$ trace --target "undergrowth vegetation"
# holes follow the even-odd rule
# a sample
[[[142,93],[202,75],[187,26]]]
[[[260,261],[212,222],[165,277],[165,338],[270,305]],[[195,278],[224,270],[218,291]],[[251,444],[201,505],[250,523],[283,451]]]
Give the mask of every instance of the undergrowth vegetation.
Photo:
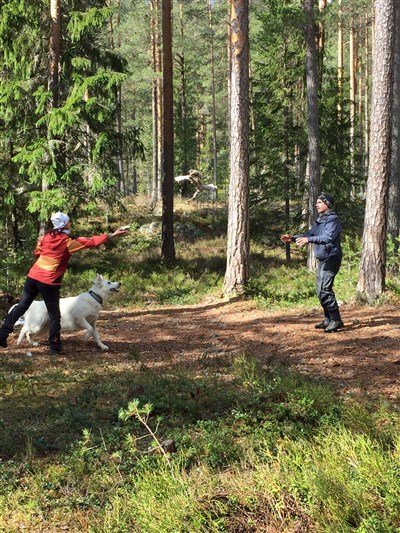
[[[400,416],[388,405],[362,405],[349,399],[340,399],[327,384],[305,378],[286,369],[262,364],[252,353],[233,357],[226,356],[221,366],[208,376],[196,377],[186,373],[159,374],[142,366],[123,372],[108,371],[105,379],[100,378],[104,368],[92,374],[82,371],[65,377],[66,371],[51,375],[44,369],[34,395],[29,387],[22,387],[3,397],[2,430],[0,440],[2,453],[0,495],[0,530],[5,532],[26,529],[30,531],[162,532],[259,531],[322,531],[392,532],[400,530],[398,503],[400,496]]]
[[[141,354],[129,349],[118,361],[84,353],[67,364],[37,365],[33,358],[0,358],[0,531],[128,533],[275,532],[400,533],[400,416],[394,405],[356,401],[348,397],[341,397],[328,384],[258,359],[256,352],[237,355],[221,351],[212,361],[205,353],[195,372],[183,364],[180,370],[149,368]],[[117,306],[129,308],[167,304],[191,304],[220,295],[224,273],[226,212],[224,207],[177,209],[177,264],[171,270],[159,260],[160,217],[135,204],[107,219],[111,227],[131,223],[131,235],[103,248],[88,251],[74,257],[62,288],[65,295],[87,290],[97,272],[123,283]],[[279,212],[253,214],[251,273],[247,297],[268,308],[318,305],[314,295],[314,275],[306,271],[304,252],[293,249],[291,265],[285,263],[285,249],[279,242],[281,227]],[[352,300],[358,275],[359,238],[347,232],[344,239],[344,260],[335,288],[340,301]],[[10,254],[2,259],[1,288],[17,296],[30,261],[27,249],[25,255]],[[110,229],[99,219],[73,222],[76,233],[90,235]],[[391,295],[399,291],[395,261],[389,261]]]

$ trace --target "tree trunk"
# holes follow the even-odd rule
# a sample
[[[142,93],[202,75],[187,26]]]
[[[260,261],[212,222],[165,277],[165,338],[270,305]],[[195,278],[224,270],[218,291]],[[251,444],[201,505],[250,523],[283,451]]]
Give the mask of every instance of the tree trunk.
[[[364,131],[364,151],[365,155],[364,164],[364,173],[367,174],[369,163],[369,145],[370,123],[370,115],[369,110],[370,106],[369,89],[369,80],[370,76],[369,61],[370,56],[369,51],[369,21],[368,14],[366,14],[366,27],[364,43],[365,56],[364,77],[364,122],[365,126]]]
[[[308,110],[308,144],[309,176],[309,226],[312,227],[316,213],[316,201],[320,193],[320,150],[319,127],[318,90],[318,82],[317,61],[314,10],[314,4],[313,0],[304,0],[304,7],[306,18],[306,74],[307,88]],[[308,260],[308,267],[311,271],[315,269],[315,261],[311,252],[312,247],[309,247]]]
[[[177,59],[180,69],[180,105],[181,133],[182,167],[183,174],[189,172],[188,149],[187,105],[186,72],[186,67],[184,43],[184,35],[185,33],[183,17],[183,6],[181,1],[180,6],[180,27],[182,47],[181,53],[177,55]],[[185,182],[182,190],[182,192],[185,188]]]
[[[212,0],[207,0],[208,10],[209,27],[210,35],[210,46],[211,74],[211,79],[212,113],[212,124],[213,146],[213,183],[218,187],[218,165],[217,142],[216,112],[215,84],[215,69],[214,46],[214,37],[212,19]]]
[[[370,157],[368,175],[366,205],[360,268],[357,290],[369,301],[374,301],[385,289],[387,209],[390,155],[392,97],[392,89],[394,26],[394,0],[375,0],[375,41],[373,51],[373,77],[370,145]]]
[[[122,88],[120,83],[114,87],[115,109],[115,130],[117,138],[116,172],[117,174],[117,189],[121,194],[125,193],[124,157],[123,150],[124,152],[122,129]],[[113,18],[111,15],[109,24],[110,30],[110,49],[115,51],[116,45],[114,37],[114,23]],[[121,0],[117,0],[117,27],[120,23]],[[113,6],[113,0],[109,0],[109,5]],[[120,46],[120,41],[116,46]]]
[[[172,49],[172,13],[171,0],[163,0],[162,17],[163,53],[163,108],[164,112],[163,129],[163,172],[162,195],[163,202],[162,219],[162,247],[161,251],[163,260],[170,264],[175,263],[175,254],[173,224],[173,196],[174,174],[174,134],[173,111],[173,72]]]
[[[49,50],[49,61],[48,84],[48,89],[51,95],[47,109],[49,115],[54,108],[59,106],[60,93],[59,82],[59,70],[61,39],[61,0],[50,0],[50,27]],[[48,128],[47,136],[49,145],[49,150],[54,152],[54,158],[56,162],[56,174],[60,173],[61,160],[59,147],[55,143],[51,149],[51,135]],[[47,215],[45,208],[41,210],[40,217],[41,220],[39,234],[42,235],[46,232],[46,223]],[[49,189],[49,184],[44,173],[41,185],[42,192],[44,193]]]
[[[318,61],[319,75],[319,82],[322,86],[322,79],[324,68],[325,43],[325,32],[324,13],[327,4],[327,0],[318,0],[319,21],[318,36],[318,55],[319,63]]]
[[[158,194],[158,198],[161,198],[162,194],[163,166],[163,149],[164,141],[163,136],[164,130],[163,119],[164,115],[163,104],[163,62],[162,55],[161,38],[159,28],[159,13],[160,5],[159,0],[155,0],[156,15],[155,22],[156,48],[156,66],[158,75],[157,78],[157,113],[158,123],[157,130],[158,134],[157,145],[158,154],[157,158],[158,164],[157,176]]]
[[[400,27],[400,2],[398,0],[394,2],[395,16],[395,26],[394,47],[393,87],[392,120],[392,124],[391,131],[392,135],[391,144],[391,154],[389,183],[389,199],[388,222],[388,233],[395,239],[399,238],[400,209],[400,35],[398,30]],[[397,241],[395,247],[397,251],[399,245]]]
[[[230,173],[227,248],[227,264],[224,282],[224,291],[226,295],[242,294],[248,279],[249,259],[249,154],[249,54],[248,25],[248,0],[231,0],[231,56],[232,60],[230,89],[231,95],[230,107],[231,113],[230,144]]]
[[[53,108],[57,108],[59,104],[59,65],[61,41],[61,0],[50,0],[50,20],[51,26],[50,31],[49,54],[49,66],[48,89],[52,93],[49,111]]]
[[[338,120],[339,124],[342,123],[342,109],[343,87],[343,19],[342,4],[342,0],[338,0],[338,10],[339,8],[338,17],[338,47],[337,66],[338,88],[338,101],[339,99],[338,108]]]
[[[350,94],[349,93],[350,105],[350,172],[351,194],[353,200],[355,197],[354,178],[355,170],[355,120],[356,112],[355,114],[356,106],[356,50],[355,39],[354,20],[351,16],[350,27],[349,52],[350,53],[349,64]]]
[[[159,152],[158,145],[159,136],[158,127],[159,123],[158,114],[158,88],[157,55],[157,40],[158,38],[156,34],[156,18],[158,15],[155,8],[155,0],[150,0],[150,26],[151,48],[151,64],[153,72],[152,89],[152,167],[151,190],[151,200],[150,202],[153,209],[155,207],[159,199],[158,194],[159,190],[158,181],[159,166],[158,161]]]

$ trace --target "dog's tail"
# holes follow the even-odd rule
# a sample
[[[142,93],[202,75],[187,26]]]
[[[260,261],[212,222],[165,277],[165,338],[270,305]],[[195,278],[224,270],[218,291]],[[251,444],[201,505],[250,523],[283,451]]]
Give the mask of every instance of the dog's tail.
[[[24,315],[22,315],[16,322],[14,325],[15,326],[20,326],[24,325]],[[10,312],[15,308],[17,304],[14,304],[9,310],[8,312]]]

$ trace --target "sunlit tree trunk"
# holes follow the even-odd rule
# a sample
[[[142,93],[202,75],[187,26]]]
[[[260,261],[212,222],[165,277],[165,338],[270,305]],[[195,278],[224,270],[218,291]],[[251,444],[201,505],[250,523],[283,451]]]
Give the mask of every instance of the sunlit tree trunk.
[[[227,0],[228,4],[227,19],[227,98],[228,102],[227,111],[227,121],[228,133],[230,136],[230,132],[231,108],[230,110],[231,102],[231,81],[232,59],[231,41],[232,37],[231,14],[231,0]]]
[[[159,124],[158,111],[158,88],[159,84],[157,66],[157,41],[158,37],[156,34],[156,19],[158,15],[155,6],[155,0],[150,0],[150,26],[151,48],[151,64],[153,73],[152,86],[152,167],[151,190],[151,205],[154,209],[158,201],[159,187],[158,183],[159,181],[159,148],[158,144],[159,140],[159,133],[158,128]]]
[[[365,154],[364,165],[364,173],[367,174],[369,163],[369,143],[370,121],[370,112],[369,114],[370,103],[369,92],[370,78],[369,59],[370,61],[369,44],[369,18],[368,13],[365,15],[366,23],[366,28],[364,40],[365,61],[364,70],[364,122],[365,126],[364,131],[364,150]]]
[[[180,85],[179,89],[180,99],[180,110],[181,132],[181,148],[183,161],[183,167],[181,170],[182,173],[188,173],[189,170],[188,153],[187,143],[188,145],[187,125],[186,80],[186,67],[184,43],[184,36],[185,32],[183,14],[183,5],[181,1],[179,5],[180,21],[180,28],[182,47],[181,52],[176,55],[175,59],[179,67],[180,77]]]
[[[114,88],[115,96],[115,129],[117,137],[117,145],[116,168],[118,178],[117,181],[117,188],[121,194],[125,194],[125,184],[124,161],[124,157],[123,150],[124,152],[122,125],[122,88],[120,83]],[[110,46],[113,51],[116,47],[120,47],[121,44],[119,39],[115,43],[114,28],[114,22],[113,17],[110,17]],[[116,7],[116,23],[118,28],[120,22],[121,0],[117,0]],[[115,0],[109,0],[109,5],[112,6]]]
[[[355,165],[354,161],[355,157],[355,120],[356,112],[355,114],[356,106],[356,51],[354,21],[353,17],[351,17],[350,26],[349,49],[350,58],[349,63],[350,94],[349,96],[350,102],[350,173],[351,193],[353,200],[355,196],[354,181]]]
[[[370,155],[368,175],[364,229],[363,233],[361,262],[357,289],[359,293],[371,301],[375,300],[385,289],[387,210],[390,156],[392,97],[392,89],[394,26],[394,0],[375,0],[375,41],[373,49],[373,73],[370,145]]]
[[[325,41],[325,31],[324,14],[327,4],[327,0],[318,0],[319,19],[318,38],[318,55],[319,63],[318,61],[319,71],[319,83],[322,84],[322,80],[324,68]]]
[[[156,67],[158,75],[157,78],[157,115],[158,123],[157,130],[158,134],[157,145],[158,154],[157,158],[158,164],[157,178],[158,190],[158,199],[162,196],[163,165],[164,127],[163,121],[164,119],[164,111],[163,107],[164,103],[163,94],[163,59],[161,41],[161,37],[159,29],[159,22],[160,0],[155,0],[156,12],[155,23],[156,45]]]
[[[49,49],[48,89],[51,95],[47,108],[48,115],[55,108],[59,107],[60,94],[59,79],[60,61],[61,39],[61,0],[50,0],[50,26]],[[62,159],[61,159],[59,146],[53,140],[49,128],[47,134],[49,146],[49,151],[53,151],[53,156],[56,162],[56,174],[61,174]],[[46,231],[45,212],[41,212],[40,234],[42,235]],[[42,192],[44,193],[49,189],[49,184],[44,173],[41,185]]]
[[[214,35],[212,15],[212,0],[207,0],[208,12],[209,27],[210,35],[210,49],[211,71],[211,86],[212,108],[211,115],[212,113],[212,125],[213,147],[213,183],[218,186],[218,164],[217,141],[216,113],[215,83],[215,68],[214,45]]]
[[[163,171],[162,194],[163,205],[162,214],[162,247],[161,251],[163,260],[170,264],[175,263],[175,253],[173,223],[173,195],[174,173],[174,133],[173,110],[173,71],[172,48],[172,11],[171,0],[163,0],[162,15],[163,55],[163,109],[164,113],[163,126]]]
[[[389,199],[388,222],[388,233],[395,239],[399,237],[400,211],[400,35],[399,31],[400,25],[400,0],[394,1],[395,17],[395,26],[394,47],[393,87],[392,120],[392,128],[390,172],[389,179]],[[399,248],[397,241],[395,249]]]
[[[343,87],[343,19],[342,4],[342,0],[338,0],[338,7],[339,11],[338,16],[338,43],[337,47],[338,49],[337,66],[338,88],[339,103],[338,104],[338,120],[340,124],[342,121],[342,109]]]
[[[248,0],[231,0],[231,78],[230,89],[231,99],[230,104],[231,116],[230,139],[230,175],[227,243],[227,263],[224,284],[224,291],[226,295],[243,294],[248,278],[249,260],[249,121],[249,51],[248,28]]]
[[[309,227],[313,224],[316,211],[315,207],[317,198],[320,193],[320,149],[319,126],[318,91],[318,83],[317,60],[315,28],[314,11],[314,4],[313,0],[304,0],[304,7],[306,18],[306,29],[305,33],[306,41],[306,73],[307,89],[308,111],[308,139],[309,193],[309,202],[308,206],[309,210]],[[308,269],[315,269],[315,261],[312,254],[312,247],[309,247],[308,260]]]
[[[360,176],[364,176],[364,121],[363,98],[363,88],[364,84],[363,73],[364,75],[363,66],[363,56],[362,43],[360,42],[358,58],[357,64],[358,82],[358,106],[357,110],[358,120],[358,163],[357,168]],[[356,191],[358,194],[359,190]]]
[[[50,18],[51,26],[50,31],[49,54],[49,65],[48,88],[51,93],[51,99],[50,104],[51,108],[57,108],[59,104],[59,63],[60,59],[61,37],[61,0],[50,0]]]

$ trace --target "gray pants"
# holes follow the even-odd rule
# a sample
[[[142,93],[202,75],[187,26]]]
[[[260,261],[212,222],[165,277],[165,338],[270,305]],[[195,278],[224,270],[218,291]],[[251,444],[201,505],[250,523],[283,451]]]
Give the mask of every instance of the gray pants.
[[[333,286],[335,277],[339,270],[341,263],[341,258],[329,258],[325,260],[319,260],[318,262],[316,278],[316,292],[322,307],[323,307],[325,316],[327,319],[336,321],[341,320],[339,309],[335,295],[333,291]]]

